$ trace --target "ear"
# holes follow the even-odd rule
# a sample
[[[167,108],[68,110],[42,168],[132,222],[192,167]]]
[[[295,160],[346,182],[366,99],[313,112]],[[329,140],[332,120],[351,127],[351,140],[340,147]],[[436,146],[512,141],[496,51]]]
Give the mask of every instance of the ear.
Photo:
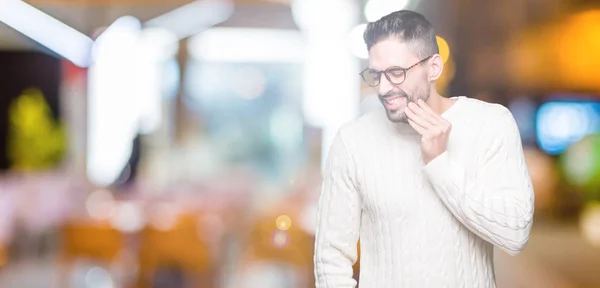
[[[430,61],[429,76],[429,80],[430,82],[435,81],[439,78],[441,77],[443,70],[444,66],[443,61],[440,55],[438,54],[434,54],[436,55],[433,55]]]

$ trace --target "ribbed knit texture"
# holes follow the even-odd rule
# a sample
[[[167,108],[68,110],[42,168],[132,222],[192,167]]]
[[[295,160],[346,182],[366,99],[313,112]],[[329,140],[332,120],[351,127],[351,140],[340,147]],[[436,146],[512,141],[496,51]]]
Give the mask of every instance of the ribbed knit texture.
[[[511,113],[503,106],[460,96],[458,101],[442,115],[451,122],[453,126],[446,152],[424,166],[421,156],[420,137],[408,124],[394,124],[387,119],[383,110],[374,111],[344,125],[338,133],[330,149],[324,174],[319,208],[315,250],[315,271],[317,288],[337,288],[356,287],[351,266],[357,259],[357,239],[361,239],[360,288],[422,288],[431,287],[466,288],[495,287],[493,260],[493,245],[513,255],[519,252],[527,243],[532,223],[534,195],[524,159],[518,128]]]

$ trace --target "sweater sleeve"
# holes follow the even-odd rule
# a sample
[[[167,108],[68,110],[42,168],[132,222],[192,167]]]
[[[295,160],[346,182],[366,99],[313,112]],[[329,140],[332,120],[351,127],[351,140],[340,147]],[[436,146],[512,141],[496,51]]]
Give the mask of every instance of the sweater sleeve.
[[[470,230],[485,240],[511,255],[516,255],[524,248],[528,240],[532,224],[534,195],[530,178],[524,158],[523,150],[518,128],[510,111],[504,108],[503,113],[497,117],[493,117],[480,135],[476,151],[477,165],[468,169],[476,169],[477,173],[466,173],[466,168],[459,163],[453,162],[448,156],[448,152],[443,153],[425,166],[424,172],[438,195],[454,216]]]
[[[346,147],[340,130],[334,139],[325,166],[318,207],[314,262],[315,266],[316,288],[341,288],[356,287],[357,283],[353,278],[353,265],[357,260],[357,244],[361,219],[362,203],[356,183],[356,167]]]

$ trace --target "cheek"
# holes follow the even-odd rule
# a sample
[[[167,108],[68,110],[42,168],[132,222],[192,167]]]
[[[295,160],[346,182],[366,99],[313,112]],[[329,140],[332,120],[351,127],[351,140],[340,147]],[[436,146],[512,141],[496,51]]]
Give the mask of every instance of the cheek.
[[[430,84],[427,79],[427,78],[426,74],[424,77],[415,79],[410,83],[407,83],[410,88],[411,86],[411,89],[407,91],[412,91],[413,93],[424,92],[426,91]]]
[[[413,81],[415,80],[410,81],[407,79],[399,88],[403,91],[408,94],[409,98],[413,98],[422,90],[421,86],[423,85],[418,81]]]
[[[411,101],[416,101],[416,99],[422,98],[424,93],[426,95],[428,86],[427,82],[424,82],[420,80],[418,81],[413,81],[416,83],[403,83],[406,84],[399,88],[401,88],[407,94],[409,99],[411,99]]]

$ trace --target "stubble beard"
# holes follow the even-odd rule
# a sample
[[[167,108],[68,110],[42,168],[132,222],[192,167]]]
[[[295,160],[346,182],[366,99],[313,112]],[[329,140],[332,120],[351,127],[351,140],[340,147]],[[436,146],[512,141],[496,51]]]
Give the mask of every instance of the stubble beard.
[[[424,89],[426,91],[419,90],[415,91],[410,95],[402,91],[389,93],[385,96],[396,96],[405,97],[407,100],[407,105],[412,102],[412,103],[416,103],[418,99],[420,99],[426,102],[430,96],[430,88],[427,84]],[[386,112],[388,118],[390,122],[397,123],[403,123],[408,124],[408,118],[404,110],[405,108],[391,110],[384,106],[386,105],[382,103]],[[386,100],[380,99],[384,102]]]

